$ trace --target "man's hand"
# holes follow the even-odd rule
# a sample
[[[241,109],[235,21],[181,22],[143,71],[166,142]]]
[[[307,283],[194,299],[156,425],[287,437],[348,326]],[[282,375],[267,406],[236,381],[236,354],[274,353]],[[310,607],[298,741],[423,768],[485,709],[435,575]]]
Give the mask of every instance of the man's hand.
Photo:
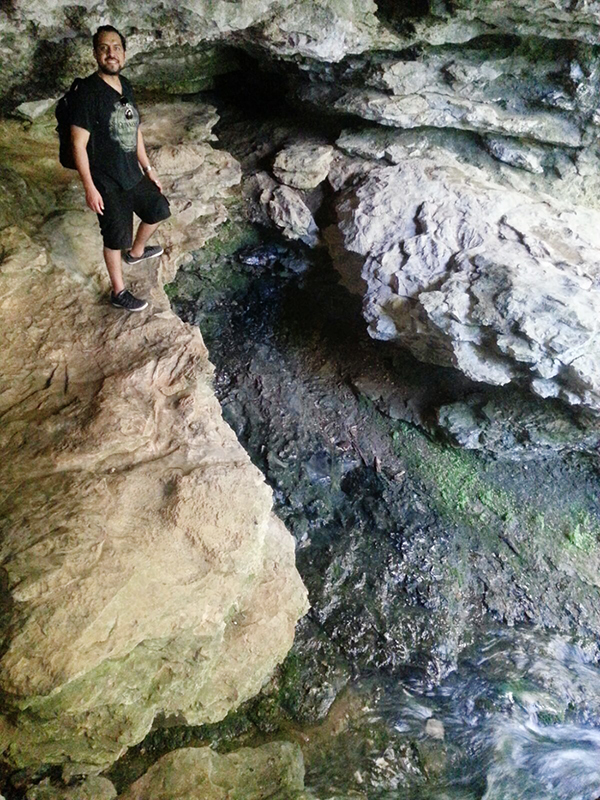
[[[94,185],[92,185],[86,189],[86,202],[89,208],[96,213],[102,215],[104,210],[104,203],[101,195]]]
[[[87,150],[87,146],[90,136],[90,132],[86,129],[71,124],[71,137],[73,153],[75,164],[83,184],[85,192],[87,206],[93,211],[98,214],[103,214],[104,208],[104,204],[102,196],[95,186],[91,175]]]
[[[151,171],[147,173],[150,180],[155,183],[155,184],[161,193],[162,193],[162,185],[158,177],[154,171],[153,168]]]

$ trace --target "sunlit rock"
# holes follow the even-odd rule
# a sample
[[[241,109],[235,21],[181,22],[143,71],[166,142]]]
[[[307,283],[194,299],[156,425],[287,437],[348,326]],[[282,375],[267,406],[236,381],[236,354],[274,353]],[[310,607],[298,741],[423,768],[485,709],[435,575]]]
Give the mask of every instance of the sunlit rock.
[[[284,148],[277,154],[273,166],[273,171],[278,180],[291,187],[299,189],[311,189],[316,187],[327,177],[334,153],[333,146],[307,143],[295,143]]]
[[[172,312],[161,285],[183,258],[183,247],[200,247],[226,215],[223,200],[240,179],[239,166],[228,154],[174,135],[184,113],[177,104],[159,109],[161,118],[148,125],[150,152],[163,173],[165,190],[181,208],[159,231],[167,252],[160,266],[128,268],[126,282],[153,305],[147,313],[125,316],[107,303],[108,284],[95,216],[82,208],[81,193],[75,207],[54,215],[32,236],[15,226],[4,230],[0,268],[3,368],[1,393],[3,518],[1,547],[4,593],[0,682],[4,695],[0,729],[0,750],[5,761],[20,766],[70,761],[105,767],[146,734],[156,717],[173,715],[192,724],[218,720],[257,692],[291,645],[296,620],[306,609],[306,594],[295,568],[293,540],[271,512],[271,492],[224,422],[211,386],[213,370],[199,330],[183,324]],[[170,131],[169,146],[161,150],[160,126]],[[194,129],[194,107],[188,105],[190,129]]]

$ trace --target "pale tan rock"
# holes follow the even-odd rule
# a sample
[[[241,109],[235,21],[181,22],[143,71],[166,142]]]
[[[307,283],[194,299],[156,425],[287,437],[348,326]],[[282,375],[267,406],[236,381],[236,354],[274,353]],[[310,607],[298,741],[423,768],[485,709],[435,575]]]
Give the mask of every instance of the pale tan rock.
[[[334,151],[332,146],[307,142],[293,144],[283,149],[277,154],[273,166],[273,171],[278,180],[291,187],[299,189],[313,189],[327,177],[333,159]]]
[[[15,228],[2,232],[6,250],[0,269],[0,345],[4,356],[0,388],[3,508],[0,550],[10,607],[0,668],[0,686],[5,693],[5,716],[0,717],[0,747],[4,760],[22,766],[70,761],[104,767],[145,736],[157,714],[176,714],[194,724],[217,720],[257,692],[292,644],[295,621],[306,609],[306,593],[295,569],[293,540],[271,512],[271,492],[223,420],[211,384],[213,370],[199,331],[175,318],[162,288],[163,270],[158,263],[126,268],[127,285],[153,302],[150,310],[128,316],[107,304],[108,281],[101,255],[101,240],[93,213],[74,209],[52,218],[33,239]],[[171,265],[181,257],[179,242],[200,242],[213,235],[223,198],[238,172],[227,153],[212,157],[183,143],[164,158],[193,168],[179,176],[215,212],[205,221],[201,214],[190,226],[180,213],[161,228],[158,238],[168,243]]]
[[[279,186],[273,190],[267,206],[268,213],[275,226],[280,229],[286,237],[293,240],[298,239],[311,246],[317,245],[318,237],[318,229],[310,210],[299,193],[295,190],[287,186]]]
[[[434,739],[440,740],[444,740],[445,732],[444,725],[442,721],[434,718],[427,719],[425,726],[425,731],[426,735]]]
[[[259,171],[246,180],[244,192],[249,205],[249,215],[253,222],[268,226],[274,226],[281,231],[286,238],[293,240],[300,240],[312,247],[318,243],[319,231],[311,212],[305,202],[301,193],[291,187],[278,184],[267,172]]]
[[[89,777],[71,786],[53,785],[49,779],[45,779],[41,782],[27,791],[26,800],[114,800],[117,796],[116,789],[109,780],[99,777]]]
[[[172,217],[162,224],[160,231],[165,253],[160,262],[162,282],[167,283],[173,280],[178,268],[187,257],[187,253],[200,248],[215,234],[216,228],[226,220],[228,216],[224,201],[241,181],[241,169],[239,164],[228,152],[214,148],[206,141],[216,138],[210,131],[219,119],[213,106],[203,104],[173,102],[158,104],[149,114],[144,110],[142,126],[150,160],[170,202]]]
[[[161,146],[182,144],[186,142],[195,144],[206,141],[216,141],[216,136],[211,132],[219,119],[216,109],[212,105],[188,102],[173,101],[166,103],[154,103],[149,107],[145,104],[140,105],[143,135],[146,146],[152,148]]]
[[[267,800],[273,798],[296,800],[303,793],[304,779],[304,764],[300,746],[285,742],[273,742],[257,748],[243,748],[225,755],[220,755],[210,748],[186,748],[174,751],[164,756],[155,764],[122,795],[119,800],[227,800],[235,796],[247,800]]]

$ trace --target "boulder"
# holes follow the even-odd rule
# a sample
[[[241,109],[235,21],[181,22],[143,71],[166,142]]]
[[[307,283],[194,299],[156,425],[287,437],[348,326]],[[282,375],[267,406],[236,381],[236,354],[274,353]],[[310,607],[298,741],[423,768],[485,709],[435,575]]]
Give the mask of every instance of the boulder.
[[[57,97],[45,98],[34,101],[21,103],[15,110],[16,114],[30,121],[34,120],[46,113],[50,109],[54,107],[58,101]]]
[[[272,742],[257,748],[242,748],[222,756],[209,747],[195,748],[185,748],[171,752],[158,761],[120,797],[120,800],[213,800],[227,800],[234,797],[246,800],[266,800],[271,797],[283,800],[301,800],[304,796],[304,764],[300,746],[285,742]]]
[[[319,185],[327,176],[334,154],[333,146],[307,142],[290,144],[277,154],[273,166],[273,171],[278,180],[291,187],[299,189],[312,189]]]
[[[336,208],[346,250],[363,257],[362,276],[366,283],[364,312],[372,337],[400,342],[422,360],[458,368],[470,379],[500,386],[513,382],[525,385],[541,397],[553,397],[600,412],[600,353],[596,330],[600,301],[600,215],[596,211],[564,205],[543,195],[523,194],[491,182],[485,173],[438,152],[435,159],[414,157],[397,166],[376,168],[341,194]]]
[[[273,191],[267,205],[268,214],[275,226],[288,238],[294,240],[300,240],[313,247],[318,242],[318,229],[310,210],[299,193],[295,190],[287,186],[278,186]]]
[[[17,766],[73,762],[104,768],[146,735],[156,717],[176,715],[194,725],[218,720],[257,692],[291,646],[296,619],[306,610],[306,593],[294,566],[294,541],[271,512],[271,493],[224,421],[211,384],[213,371],[199,329],[183,324],[171,311],[161,284],[183,258],[182,246],[197,247],[214,233],[229,188],[239,180],[239,168],[228,154],[175,138],[163,153],[158,135],[150,147],[173,202],[187,193],[193,210],[175,215],[159,230],[167,251],[160,264],[128,268],[127,284],[152,303],[142,314],[124,315],[106,303],[108,283],[95,216],[84,209],[80,188],[69,211],[59,211],[33,235],[16,226],[2,230],[3,253],[0,265],[3,367],[0,397],[3,501],[2,528],[2,628],[0,746],[3,760]],[[173,105],[173,126],[168,125],[168,110],[160,108],[161,124],[174,129],[182,110]]]

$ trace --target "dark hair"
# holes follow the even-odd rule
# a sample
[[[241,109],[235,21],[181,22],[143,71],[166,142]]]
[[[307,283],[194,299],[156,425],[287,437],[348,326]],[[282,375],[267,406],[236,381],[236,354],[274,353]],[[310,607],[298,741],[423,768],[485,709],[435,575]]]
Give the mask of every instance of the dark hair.
[[[96,50],[98,45],[99,35],[104,32],[112,32],[118,34],[121,40],[123,51],[126,51],[126,40],[121,32],[111,25],[101,25],[93,35],[93,49]]]

